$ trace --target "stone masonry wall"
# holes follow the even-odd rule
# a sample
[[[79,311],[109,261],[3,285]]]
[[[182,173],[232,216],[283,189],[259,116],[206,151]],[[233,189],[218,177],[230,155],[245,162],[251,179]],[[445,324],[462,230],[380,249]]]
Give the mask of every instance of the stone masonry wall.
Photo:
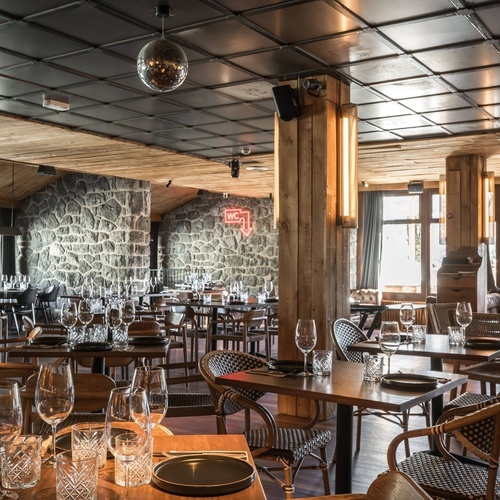
[[[237,197],[225,198],[218,194],[200,191],[197,198],[167,214],[160,227],[159,254],[159,262],[165,271],[172,270],[202,270],[212,273],[212,280],[228,285],[235,280],[241,280],[249,293],[255,295],[263,287],[265,279],[273,279],[274,285],[278,286],[278,231],[273,228],[273,202],[269,199],[256,199]],[[242,232],[239,224],[225,224],[224,219],[224,211],[229,208],[249,210],[254,228],[253,233],[246,237]]]
[[[58,282],[70,293],[75,291],[83,282],[85,278],[94,278],[97,282],[106,283],[114,278],[122,280],[129,276],[141,281],[149,279],[150,247],[150,183],[119,178],[78,174],[69,174],[43,190],[24,200],[17,218],[17,224],[24,235],[18,238],[18,259],[16,266],[20,273],[29,273],[32,284],[43,286]]]

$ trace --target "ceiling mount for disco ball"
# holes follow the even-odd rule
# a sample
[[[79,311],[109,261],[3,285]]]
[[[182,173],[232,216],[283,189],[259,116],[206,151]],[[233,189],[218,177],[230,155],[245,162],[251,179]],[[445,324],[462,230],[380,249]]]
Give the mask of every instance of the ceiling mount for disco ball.
[[[156,15],[162,18],[162,35],[161,39],[151,41],[142,48],[137,59],[137,70],[140,77],[144,84],[151,89],[158,92],[168,92],[177,89],[184,81],[188,72],[188,61],[186,55],[180,46],[164,38],[164,25],[165,17],[171,17],[173,13],[172,9],[168,6],[159,4],[156,8]]]

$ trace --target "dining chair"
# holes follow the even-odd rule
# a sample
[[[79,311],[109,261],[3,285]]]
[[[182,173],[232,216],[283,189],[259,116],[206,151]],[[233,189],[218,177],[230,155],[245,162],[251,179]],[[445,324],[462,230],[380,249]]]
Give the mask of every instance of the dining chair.
[[[429,327],[430,333],[441,334],[448,334],[448,326],[452,326],[454,323],[452,319],[457,303],[427,303],[428,316],[429,320]]]
[[[53,324],[53,308],[55,308],[60,289],[60,285],[50,285],[44,289],[44,291],[38,294],[36,306],[36,310],[42,312],[44,319],[46,324]]]
[[[228,348],[230,343],[233,348],[239,349],[241,343],[243,352],[249,352],[250,346],[250,353],[259,352],[259,342],[264,342],[266,359],[270,360],[270,351],[268,325],[268,317],[265,309],[254,309],[245,312],[241,318],[235,319],[221,319],[213,320],[209,323],[206,344],[207,351],[212,349],[212,344],[218,341],[222,341],[224,350]]]
[[[259,390],[228,388],[215,382],[216,377],[236,372],[268,366],[266,360],[241,351],[219,350],[206,353],[200,360],[200,371],[209,386],[216,415],[217,429],[219,434],[228,434],[227,417],[241,411],[254,412],[262,418],[265,426],[252,427],[250,419],[246,419],[244,434],[254,459],[277,462],[282,465],[275,467],[258,466],[258,470],[266,474],[284,490],[287,499],[293,498],[295,478],[299,470],[314,469],[322,471],[325,494],[330,494],[330,488],[327,461],[326,446],[331,440],[331,431],[315,429],[314,425],[319,421],[322,405],[318,400],[311,401],[315,407],[315,416],[303,428],[283,428],[277,426],[273,416],[259,401],[266,393]],[[305,457],[315,459],[315,465],[304,464]],[[280,480],[276,474],[277,470],[284,473],[284,480]],[[319,449],[319,455],[314,452]]]
[[[35,322],[35,304],[37,297],[37,292],[36,288],[32,287],[28,287],[17,296],[17,304],[12,304],[11,309],[12,316],[18,336],[20,336],[21,329],[20,324],[20,320],[25,316],[30,316]]]
[[[199,324],[203,326],[203,322],[207,323],[210,318],[209,314],[201,312],[196,312],[192,306],[186,305],[172,306],[172,312],[176,312],[184,314],[184,321],[186,328],[186,337],[190,339],[190,357],[191,361],[198,362],[199,352],[199,339],[207,339],[207,330],[204,326],[200,327]]]
[[[500,482],[497,477],[500,454],[500,398],[492,398],[491,400],[474,405],[452,408],[442,414],[435,426],[403,432],[392,440],[387,451],[387,457],[390,470],[398,470],[408,475],[433,497],[438,498],[469,499],[483,499],[492,500],[500,497]],[[398,445],[403,441],[424,436],[433,436],[438,453],[417,452],[399,462],[397,458]],[[447,447],[445,438],[449,434],[453,435],[468,452],[474,456],[474,460],[454,454]]]
[[[330,332],[338,358],[343,361],[362,363],[362,352],[348,350],[348,346],[368,340],[368,338],[362,330],[349,320],[345,319],[338,319],[331,325]],[[398,413],[358,407],[354,413],[357,417],[356,444],[356,450],[360,450],[361,436],[362,418],[369,415],[375,416],[396,424],[404,431],[408,429],[408,422],[410,413],[406,411]],[[426,425],[430,425],[430,412],[428,403],[423,403],[419,406],[422,408],[422,412],[414,415],[424,416],[426,420]],[[405,442],[405,449],[406,456],[410,456],[409,442]]]

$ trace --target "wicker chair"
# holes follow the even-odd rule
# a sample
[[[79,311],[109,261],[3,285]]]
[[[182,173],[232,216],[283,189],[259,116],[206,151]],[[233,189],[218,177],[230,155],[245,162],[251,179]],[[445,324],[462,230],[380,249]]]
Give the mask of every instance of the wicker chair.
[[[343,361],[362,363],[362,353],[357,351],[349,351],[347,346],[367,340],[367,336],[353,323],[346,319],[338,319],[331,325],[331,334],[338,358]],[[400,426],[403,431],[408,430],[408,424],[409,412],[395,413],[363,408],[357,408],[355,414],[358,418],[357,422],[356,443],[356,450],[360,450],[362,416],[372,415],[387,420]],[[426,425],[430,425],[430,415],[428,402],[421,405],[422,413],[417,415],[426,417]],[[410,455],[409,443],[405,443],[405,448],[406,456]]]
[[[316,415],[305,428],[278,428],[271,413],[257,401],[266,393],[253,390],[238,390],[221,386],[215,382],[215,377],[244,370],[266,366],[266,362],[258,357],[238,351],[221,350],[208,352],[200,360],[200,371],[208,383],[216,412],[217,428],[220,434],[227,434],[226,417],[242,410],[255,412],[264,420],[265,428],[251,428],[249,419],[247,422],[245,436],[254,459],[280,462],[281,467],[259,467],[259,470],[271,477],[285,492],[287,498],[293,498],[295,476],[300,469],[321,469],[323,476],[325,494],[330,494],[330,487],[327,466],[326,445],[332,440],[330,431],[313,429],[319,418],[321,403],[315,400]],[[314,458],[318,463],[314,465],[302,465],[306,457]],[[284,482],[274,475],[277,470],[284,472]],[[313,450],[319,450],[320,456],[316,455]]]
[[[492,500],[500,497],[500,482],[497,478],[498,466],[500,455],[500,401],[498,397],[476,405],[453,408],[443,413],[435,426],[405,432],[396,437],[390,444],[387,452],[389,469],[398,470],[408,475],[433,497],[451,499],[483,499]],[[418,452],[398,463],[396,457],[398,446],[402,441],[423,436],[434,436],[439,455],[422,452]],[[445,444],[446,434],[451,434],[471,453],[478,459],[474,462],[451,454]]]
[[[457,303],[427,303],[430,333],[441,334],[448,334],[448,326],[454,325],[453,316]]]

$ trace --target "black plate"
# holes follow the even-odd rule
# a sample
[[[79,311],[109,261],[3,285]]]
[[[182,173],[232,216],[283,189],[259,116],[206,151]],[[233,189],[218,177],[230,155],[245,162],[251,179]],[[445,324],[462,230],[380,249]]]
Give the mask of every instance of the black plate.
[[[268,364],[269,369],[274,370],[285,372],[302,371],[304,366],[303,361],[299,360],[278,360],[274,361],[270,361]],[[308,362],[307,365],[308,370],[312,371],[312,362]]]
[[[73,350],[80,351],[105,351],[112,350],[112,344],[105,342],[84,342],[82,343],[78,343],[74,345]]]
[[[201,496],[213,496],[229,494],[245,489],[252,484],[255,478],[255,471],[252,465],[245,461],[231,457],[219,455],[191,455],[187,456],[177,457],[162,462],[155,466],[153,473],[152,482],[161,489],[170,493],[175,494]]]
[[[247,303],[244,301],[231,301],[230,300],[229,305],[244,305]]]
[[[475,337],[467,340],[465,344],[466,347],[477,348],[479,349],[484,348],[489,348],[500,349],[500,338],[492,337]]]
[[[35,337],[35,338],[31,340],[31,345],[35,346],[38,345],[49,345],[58,346],[67,343],[67,339],[65,336],[59,335],[57,336],[43,336]]]
[[[428,376],[415,374],[402,374],[399,373],[395,374],[390,374],[386,375],[381,378],[381,384],[390,387],[414,390],[423,390],[435,388],[438,382],[436,378]]]
[[[276,298],[268,298],[270,299],[266,299],[265,302],[268,303],[273,303],[278,302],[278,299]]]
[[[163,336],[138,336],[134,337],[129,337],[129,344],[136,345],[156,345],[167,344],[169,339]]]

